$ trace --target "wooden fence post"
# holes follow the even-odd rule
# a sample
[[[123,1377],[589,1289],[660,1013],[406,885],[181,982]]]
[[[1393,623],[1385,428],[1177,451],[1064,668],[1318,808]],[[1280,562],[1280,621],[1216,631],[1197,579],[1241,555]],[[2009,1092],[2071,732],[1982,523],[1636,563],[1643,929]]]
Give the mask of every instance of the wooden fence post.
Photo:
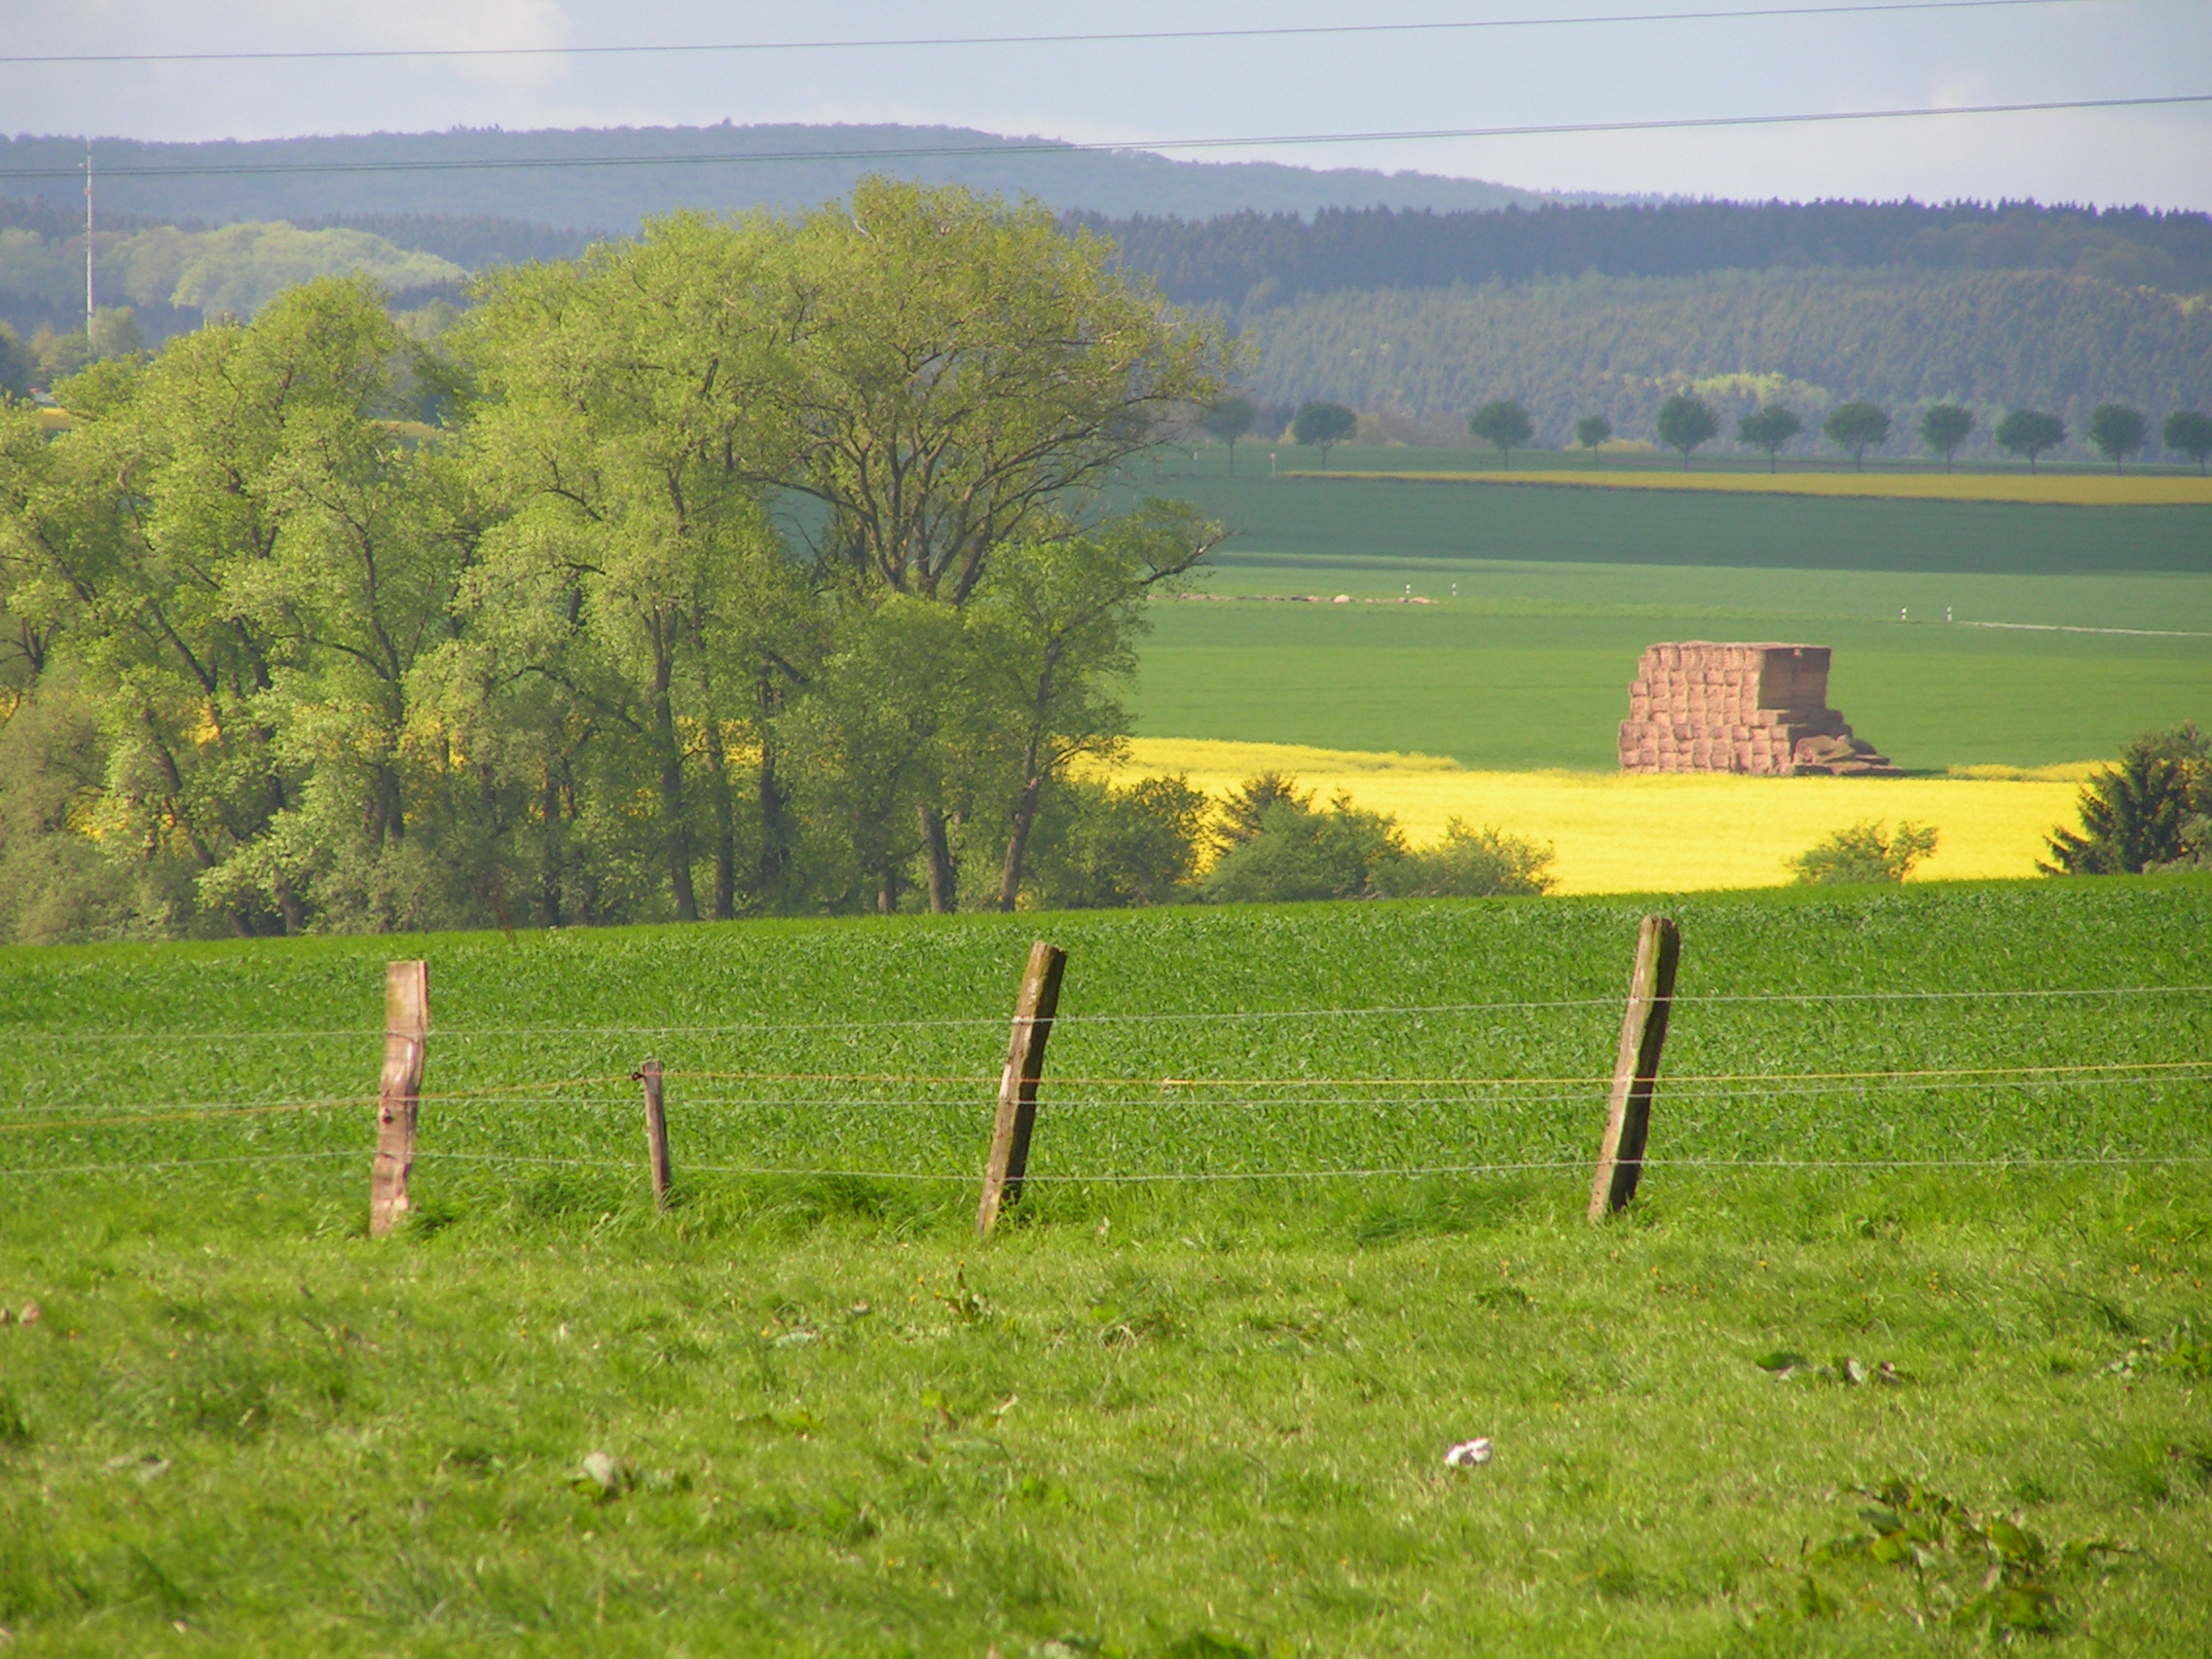
[[[655,1059],[647,1059],[632,1077],[643,1084],[648,1157],[656,1209],[667,1209],[672,1176],[664,1107],[662,1063]]]
[[[1021,985],[997,1104],[993,1135],[977,1215],[977,1235],[987,1238],[993,1232],[1003,1206],[1019,1200],[1035,1116],[1036,1094],[1066,960],[1066,951],[1042,940],[1034,941]]]
[[[1642,919],[1616,1060],[1608,1115],[1594,1180],[1588,1214],[1593,1223],[1625,1206],[1636,1194],[1648,1131],[1650,1103],[1664,1041],[1680,948],[1677,927],[1670,918],[1649,914]]]
[[[427,962],[418,960],[387,963],[386,1048],[379,1101],[379,1140],[372,1170],[371,1235],[388,1235],[410,1209],[409,1181],[414,1156],[427,1023]]]

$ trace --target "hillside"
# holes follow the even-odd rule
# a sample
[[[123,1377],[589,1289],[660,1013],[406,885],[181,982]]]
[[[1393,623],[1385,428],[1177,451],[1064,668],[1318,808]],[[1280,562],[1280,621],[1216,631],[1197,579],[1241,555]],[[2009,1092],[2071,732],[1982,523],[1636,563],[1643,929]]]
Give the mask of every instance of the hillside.
[[[1346,289],[1424,288],[1593,274],[1616,276],[1688,276],[1711,271],[1807,267],[2058,271],[2180,294],[2212,288],[2212,214],[2126,207],[2100,209],[2025,203],[1927,204],[1911,202],[1559,203],[1491,212],[1324,210],[1309,218],[1242,212],[1196,224],[1172,218],[1080,216],[1083,223],[1117,240],[1126,263],[1154,277],[1179,304],[1256,307]]]
[[[1346,290],[1234,313],[1259,356],[1248,380],[1255,398],[1279,407],[1317,397],[1403,417],[1404,435],[1464,441],[1464,412],[1491,397],[1516,396],[1533,415],[1540,443],[1567,443],[1576,417],[1604,414],[1622,437],[1650,438],[1657,405],[1685,387],[1714,401],[1727,429],[1761,398],[1782,398],[1805,416],[1810,432],[1830,403],[1863,397],[1892,409],[1899,448],[1907,447],[1913,406],[1955,399],[1975,410],[1979,428],[1965,454],[1988,454],[1988,434],[2007,406],[2052,408],[2079,433],[2093,404],[2114,398],[2153,413],[2212,406],[2212,309],[2157,292],[2052,273],[1849,271],[1715,272],[1679,277],[1580,278],[1422,289]]]
[[[460,264],[419,246],[401,246],[365,229],[340,226],[307,229],[280,222],[229,224],[209,230],[155,225],[96,234],[94,247],[100,303],[132,308],[142,339],[154,345],[217,313],[250,317],[285,287],[319,276],[364,274],[382,286],[400,310],[436,298],[457,299],[469,272]],[[85,251],[83,233],[66,234],[21,203],[1,203],[0,253],[0,320],[26,341],[42,328],[65,335],[84,327]],[[448,236],[445,240],[467,245],[465,237]]]
[[[166,219],[312,219],[371,214],[490,214],[625,235],[645,216],[685,207],[722,210],[804,207],[846,195],[857,178],[873,170],[1042,200],[1056,209],[1202,218],[1244,210],[1298,215],[1332,206],[1490,209],[1543,200],[1532,193],[1482,181],[1354,168],[1316,170],[1272,163],[1180,162],[1150,153],[1084,151],[963,129],[890,125],[735,127],[490,130],[318,136],[251,142],[160,143],[101,138],[93,144],[102,208]],[[22,135],[0,138],[0,192],[81,206],[84,138]],[[533,163],[574,158],[611,158],[607,166],[543,166]],[[241,169],[146,177],[143,169]]]

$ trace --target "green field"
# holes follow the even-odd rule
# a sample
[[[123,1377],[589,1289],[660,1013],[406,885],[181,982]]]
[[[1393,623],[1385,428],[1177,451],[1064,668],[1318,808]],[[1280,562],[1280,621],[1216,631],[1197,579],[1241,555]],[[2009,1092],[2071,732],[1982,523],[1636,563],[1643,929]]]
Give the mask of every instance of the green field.
[[[1758,498],[1685,498],[1552,490],[1222,478],[1210,451],[1198,470],[1171,468],[1154,487],[1191,496],[1236,530],[1205,582],[1214,594],[1422,595],[1438,605],[1401,608],[1175,603],[1159,607],[1134,703],[1144,734],[1440,753],[1478,767],[1608,768],[1638,652],[1657,639],[1710,638],[1800,640],[1836,648],[1830,702],[1900,764],[1930,771],[1962,764],[2048,765],[2107,756],[2144,727],[2212,718],[2212,509],[2068,507]]]
[[[1072,953],[1028,1193],[1010,1234],[978,1248],[968,1228],[1009,998],[1035,918],[984,918],[0,952],[0,1300],[42,1316],[0,1328],[0,1626],[20,1652],[964,1654],[1956,1653],[2047,1617],[2050,1653],[2198,1652],[2211,1638],[2212,1447],[2200,1405],[2212,1228],[2198,1165],[2212,1158],[2212,879],[2160,879],[1676,899],[1685,959],[1644,1190],[1627,1218],[1595,1230],[1580,1219],[1638,902],[1556,901],[1093,914],[1044,923]],[[362,1236],[371,1111],[354,1097],[374,1080],[383,959],[417,951],[430,961],[433,1017],[415,1227],[387,1241]],[[1823,1546],[1865,1530],[1859,1489],[1901,1476],[2045,1539],[2113,1545],[2012,1574],[2049,1591],[1978,1602],[1991,1557],[1952,1529],[1916,1572]],[[658,1218],[645,1196],[631,1068],[650,1051],[668,1062],[680,1203]],[[1495,1461],[1450,1475],[1444,1446],[1489,1434]],[[1782,1381],[1758,1362],[1784,1351],[1814,1368]]]

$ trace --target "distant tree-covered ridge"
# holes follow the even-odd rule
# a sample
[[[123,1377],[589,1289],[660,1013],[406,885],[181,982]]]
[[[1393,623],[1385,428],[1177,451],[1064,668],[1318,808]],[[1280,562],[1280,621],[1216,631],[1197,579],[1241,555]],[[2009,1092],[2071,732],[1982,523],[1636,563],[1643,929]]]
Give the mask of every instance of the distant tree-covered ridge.
[[[675,211],[806,210],[848,196],[861,176],[880,172],[1042,202],[1053,209],[1203,217],[1243,209],[1305,214],[1329,205],[1483,209],[1544,200],[1541,195],[1481,180],[1361,168],[1316,169],[1270,162],[1190,162],[1135,151],[1088,150],[958,128],[895,125],[734,125],[515,130],[487,129],[182,142],[94,138],[102,208],[172,220],[189,214],[209,222],[373,215],[497,215],[622,235],[635,234],[644,218]],[[82,204],[83,136],[0,134],[0,193],[44,198],[66,213]]]
[[[2049,409],[2081,432],[2096,404],[2117,401],[2153,414],[2212,407],[2212,307],[2149,290],[2044,272],[1717,272],[1689,277],[1574,279],[1410,290],[1347,290],[1240,313],[1243,339],[1258,350],[1246,386],[1255,401],[1276,408],[1321,398],[1404,422],[1408,438],[1465,443],[1465,413],[1508,393],[1531,415],[1538,445],[1567,444],[1579,418],[1602,415],[1621,437],[1652,439],[1657,409],[1678,391],[1702,396],[1729,424],[1767,402],[1790,406],[1814,432],[1830,408],[1857,399],[1885,407],[1899,431],[1913,431],[1921,410],[1939,403],[1967,408],[1976,419],[1963,453],[1984,454],[2006,410]]]
[[[1478,212],[1327,209],[1310,217],[1244,212],[1195,223],[1174,218],[1077,216],[1116,240],[1127,264],[1148,274],[1179,304],[1254,309],[1351,289],[1428,288],[1593,274],[1615,276],[1689,276],[1713,271],[1813,267],[2057,271],[2182,294],[2212,289],[2212,214],[2129,207],[2098,209],[2021,203],[1930,204],[1830,201],[1804,203],[1708,202],[1639,204],[1554,203]]]
[[[280,221],[196,228],[121,224],[94,237],[97,293],[103,307],[130,306],[138,313],[146,340],[154,344],[215,315],[252,316],[289,286],[323,276],[366,275],[401,307],[436,297],[458,300],[470,271],[457,261],[353,227],[302,228]],[[83,227],[54,224],[32,204],[9,203],[17,223],[0,222],[0,320],[26,339],[42,327],[65,334],[84,327],[85,247]],[[465,246],[466,238],[456,236],[448,243]]]

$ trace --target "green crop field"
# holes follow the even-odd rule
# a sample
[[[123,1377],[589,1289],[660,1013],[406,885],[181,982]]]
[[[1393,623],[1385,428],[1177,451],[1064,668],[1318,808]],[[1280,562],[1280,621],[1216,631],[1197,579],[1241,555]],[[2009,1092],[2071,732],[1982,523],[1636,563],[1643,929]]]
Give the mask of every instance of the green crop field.
[[[2052,1654],[2197,1652],[2211,1640],[2212,1441],[2204,1422],[2212,1143],[2212,879],[2169,878],[1676,898],[1685,953],[1642,1196],[1604,1228],[1581,1219],[1640,901],[1382,904],[0,951],[0,1638],[22,1652],[954,1654],[1964,1653],[2043,1626]],[[1003,1236],[979,1247],[969,1225],[1014,980],[1040,926],[1071,951],[1027,1192]],[[433,1014],[413,1225],[391,1239],[363,1236],[384,959],[427,959]],[[679,1202],[656,1216],[645,1192],[632,1067],[666,1061]],[[1491,1436],[1488,1466],[1447,1471],[1447,1445]]]
[[[1637,653],[1656,639],[1785,639],[1834,646],[1831,702],[1899,763],[1920,770],[1969,764],[2045,765],[2100,757],[2145,727],[2212,718],[2212,509],[1616,495],[1564,490],[1220,477],[1211,451],[1198,468],[1170,468],[1153,487],[1191,496],[1236,530],[1205,582],[1213,594],[1431,598],[1432,607],[1172,604],[1160,606],[1133,703],[1144,734],[1442,753],[1477,767],[1608,768]]]

